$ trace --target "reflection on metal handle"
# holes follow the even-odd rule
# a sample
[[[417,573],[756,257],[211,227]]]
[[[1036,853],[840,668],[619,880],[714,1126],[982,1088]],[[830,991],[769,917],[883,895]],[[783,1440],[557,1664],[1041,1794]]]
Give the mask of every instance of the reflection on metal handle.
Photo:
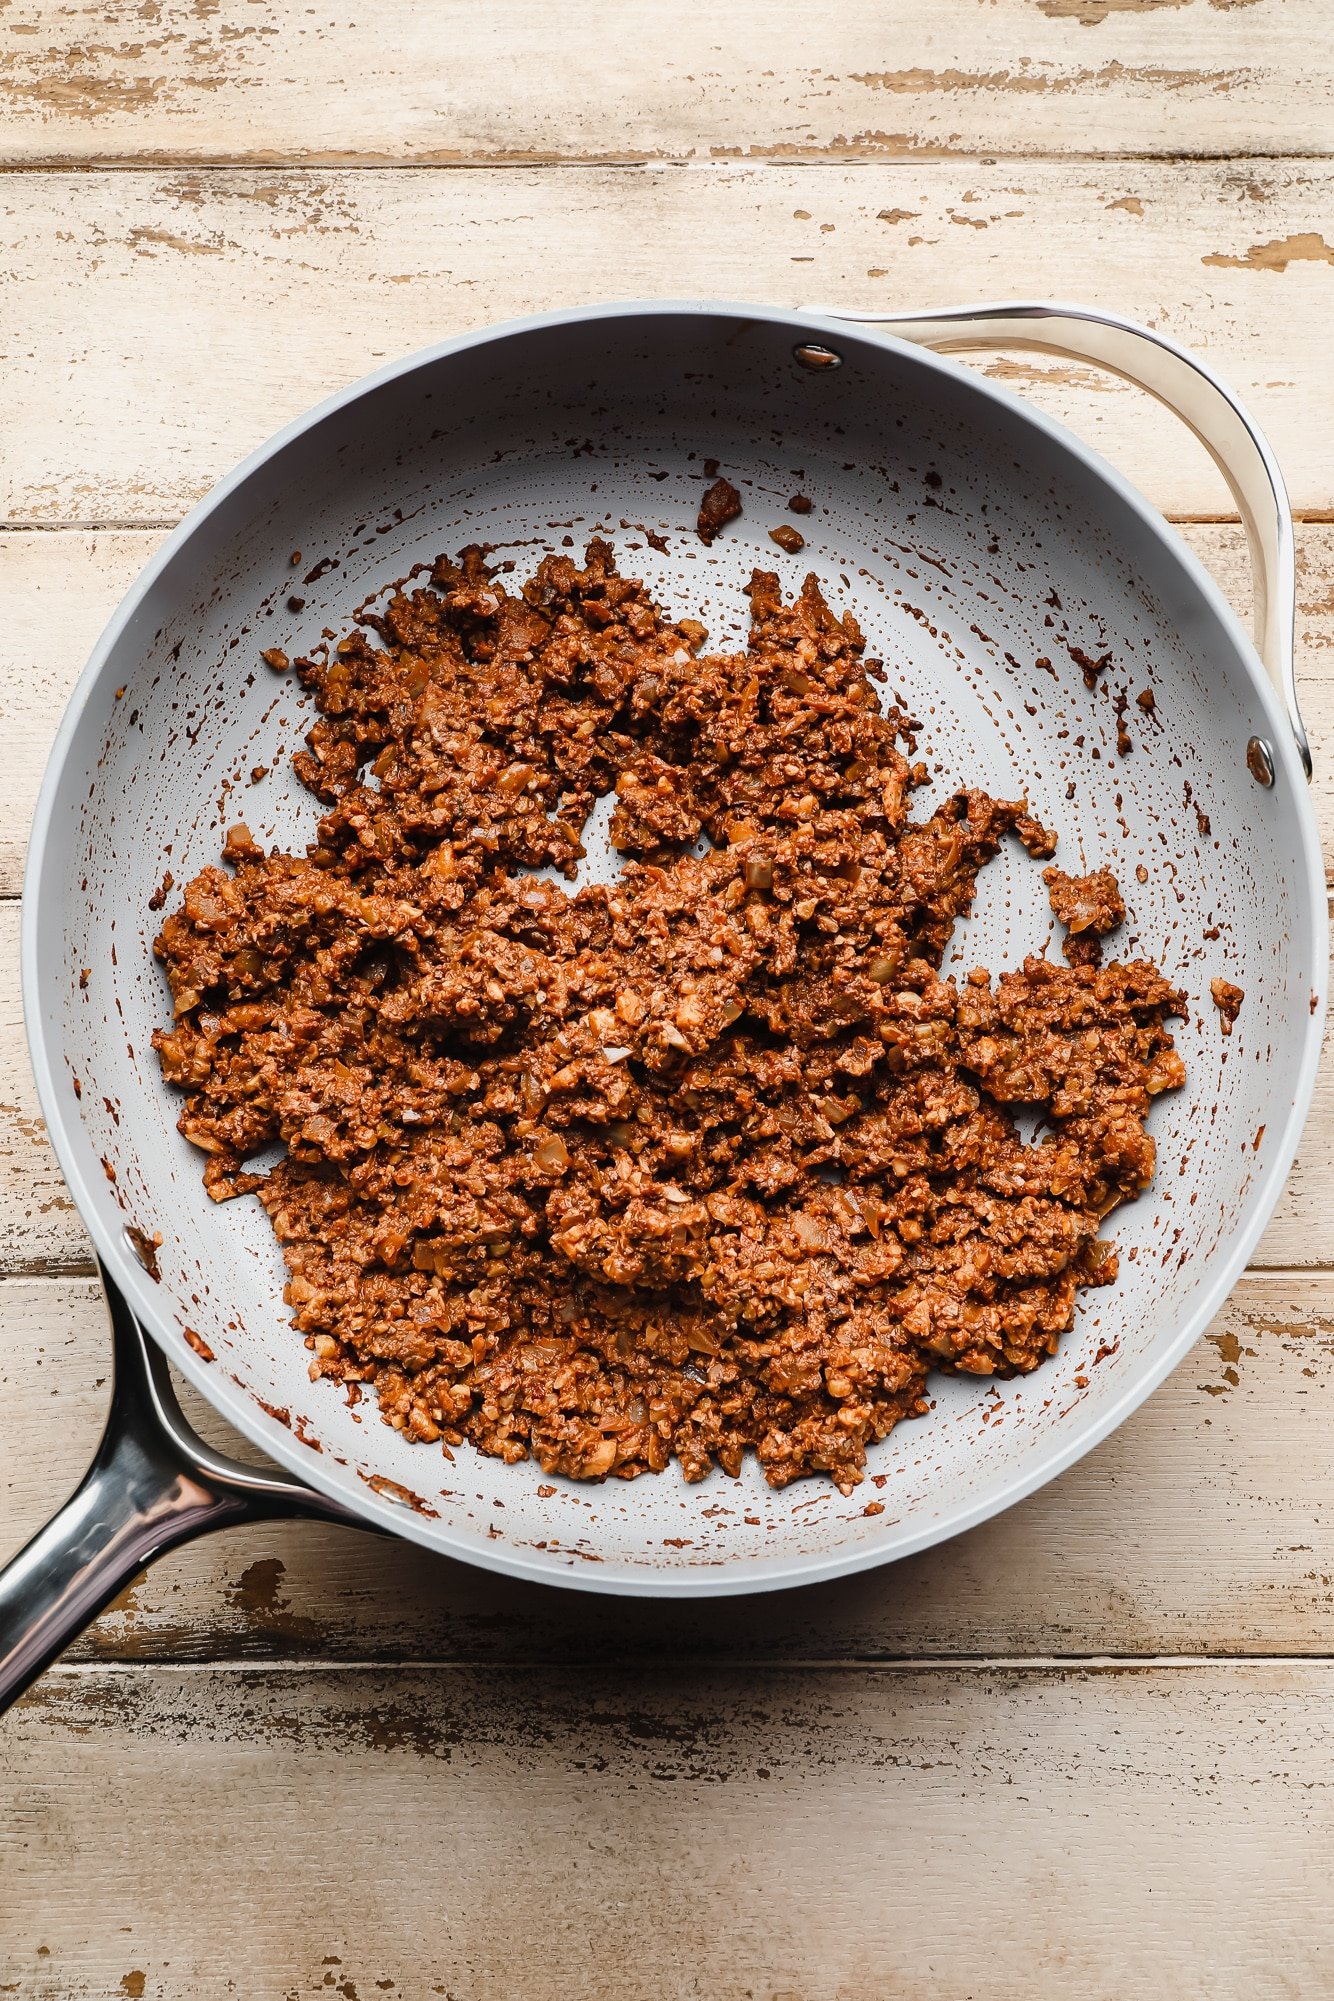
[[[1012,347],[1043,351],[1101,367],[1148,391],[1180,418],[1210,453],[1229,486],[1246,526],[1254,575],[1254,622],[1257,650],[1281,697],[1308,779],[1312,773],[1310,749],[1297,698],[1294,661],[1295,565],[1292,519],[1286,488],[1270,445],[1239,400],[1204,363],[1151,329],[1092,308],[1052,303],[1007,302],[895,315],[839,312],[838,318],[871,324],[896,337],[943,352]]]
[[[93,1463],[76,1493],[0,1574],[0,1712],[4,1711],[144,1566],[172,1546],[233,1523],[307,1514],[352,1522],[358,1518],[300,1484],[217,1454],[195,1435],[179,1409],[163,1355],[147,1337],[104,1273],[114,1341],[114,1387],[106,1428]]]

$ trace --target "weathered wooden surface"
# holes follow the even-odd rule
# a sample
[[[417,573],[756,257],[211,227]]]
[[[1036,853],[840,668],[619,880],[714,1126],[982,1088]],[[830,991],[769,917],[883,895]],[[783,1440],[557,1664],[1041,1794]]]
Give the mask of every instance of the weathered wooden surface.
[[[0,160],[527,163],[605,160],[797,159],[819,162],[958,152],[1185,155],[1331,151],[1334,67],[1324,0],[989,0],[851,0],[814,12],[805,0],[734,0],[725,8],[588,0],[574,13],[536,1],[386,0],[338,15],[294,0],[117,0],[13,0],[0,15]]]
[[[1079,1466],[1014,1510],[967,1536],[888,1571],[772,1598],[671,1605],[583,1597],[509,1581],[368,1536],[300,1522],[231,1532],[159,1561],[74,1655],[93,1662],[348,1661],[399,1659],[492,1662],[680,1658],[856,1663],[896,1657],[979,1656],[1334,1654],[1334,1518],[1326,1446],[1334,1405],[1334,1278],[1251,1274],[1200,1345],[1140,1412]],[[107,1398],[108,1345],[103,1312],[92,1281],[45,1279],[0,1284],[0,1561],[32,1531],[76,1482],[95,1444]],[[189,1391],[185,1408],[213,1443],[256,1457]]]
[[[1278,2001],[1334,1986],[1327,1866],[1334,1823],[1334,1532],[1327,1442],[1334,1427],[1334,1066],[1327,1065],[1298,1167],[1253,1269],[1203,1343],[1126,1427],[1058,1482],[970,1536],[888,1572],[768,1600],[664,1608],[524,1587],[353,1533],[293,1523],[214,1537],[154,1567],[0,1728],[0,1991],[36,2001],[453,1995],[457,2001],[706,1994],[720,2001],[966,2001]],[[388,0],[340,15],[290,0],[0,0],[0,664],[0,1497],[0,1561],[76,1480],[100,1428],[109,1348],[82,1233],[40,1127],[19,1026],[16,892],[41,763],[80,661],[132,575],[183,510],[278,424],[384,359],[482,320],[596,298],[693,294],[893,308],[990,296],[1083,296],[1153,322],[1206,353],[1269,427],[1303,516],[1298,644],[1328,861],[1334,860],[1334,408],[1326,392],[1334,285],[1334,53],[1327,0],[857,0],[821,12],[792,0],[693,9],[656,0],[591,0],[576,13],[526,0]],[[1169,511],[1239,605],[1249,588],[1227,491],[1204,455],[1137,394],[1079,369],[1007,355],[983,365],[1100,446]],[[192,1396],[189,1413],[220,1443],[227,1429]]]
[[[953,1667],[793,1673],[639,1663],[619,1670],[67,1671],[48,1677],[0,1739],[0,1781],[17,1808],[0,1823],[0,1915],[12,1991],[45,2001],[91,1996],[256,1997],[371,1997],[708,1996],[714,2001],[986,1996],[988,2001],[1144,1995],[1279,2001],[1329,1992],[1328,1860],[1334,1833],[1334,1668],[1276,1662],[981,1672]]]
[[[487,320],[601,298],[699,295],[889,310],[999,296],[1083,298],[1149,319],[1213,360],[1268,426],[1299,510],[1334,510],[1334,403],[1323,394],[1334,299],[1334,163],[1266,159],[1242,162],[971,161],[850,167],[748,166],[376,171],[158,171],[7,174],[0,183],[0,270],[4,271],[6,435],[0,470],[0,520],[112,525],[173,519],[275,427],[387,358]],[[1200,517],[1234,512],[1221,478],[1198,445],[1136,392],[1087,370],[1006,357],[991,366],[1116,459],[1169,512]]]

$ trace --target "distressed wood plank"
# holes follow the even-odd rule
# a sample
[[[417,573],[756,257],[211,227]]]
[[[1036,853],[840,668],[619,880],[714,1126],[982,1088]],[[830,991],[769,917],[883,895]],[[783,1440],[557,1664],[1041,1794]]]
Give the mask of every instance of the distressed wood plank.
[[[1334,1654],[1334,1520],[1324,1443],[1334,1422],[1334,1277],[1248,1275],[1208,1336],[1146,1405],[1081,1465],[993,1523],[890,1570],[763,1599],[677,1604],[586,1598],[496,1577],[352,1531],[294,1522],[235,1530],[171,1554],[148,1571],[76,1649],[77,1659],[134,1662],[270,1658],[525,1661],[744,1657],[772,1661],[872,1661],[883,1657],[1123,1654]],[[79,1478],[97,1440],[107,1397],[108,1342],[101,1302],[91,1280],[9,1281],[0,1286],[0,1561],[32,1533]],[[184,1399],[192,1419],[216,1445],[256,1457],[192,1391]]]
[[[0,534],[0,726],[7,753],[7,784],[0,805],[0,896],[15,896],[20,891],[29,830],[45,765],[59,720],[92,646],[132,582],[162,540],[164,530],[92,533],[73,531]]]
[[[1328,1909],[1328,1857],[1334,1834],[1334,1668],[1289,1664],[1002,1673],[917,1668],[848,1675],[634,1667],[594,1672],[86,1673],[51,1676],[11,1719],[0,1746],[0,1925],[9,1991],[31,2001],[144,1994],[212,2001],[225,1989],[259,2000],[434,1994],[467,2001],[559,1994],[573,2001],[706,1994],[718,2001],[881,1995],[1059,2001],[1168,1994],[1199,2001],[1269,2001],[1328,1992],[1334,1944]]]
[[[973,161],[853,167],[575,168],[551,171],[10,173],[0,186],[0,270],[4,271],[6,437],[0,519],[110,523],[172,519],[273,428],[382,360],[453,331],[517,313],[604,297],[710,295],[874,308],[1059,291],[1146,317],[1196,347],[1233,380],[1270,431],[1299,510],[1334,509],[1334,406],[1309,394],[1327,371],[1327,330],[1334,313],[1334,250],[1325,236],[1334,199],[1334,164],[1266,160],[1233,164]],[[1195,517],[1230,513],[1221,479],[1198,445],[1135,392],[1083,370],[1002,360],[992,368],[1116,458],[1168,511]]]
[[[40,0],[14,0],[0,19],[0,159],[10,162],[140,160],[496,163],[735,156],[838,161],[919,153],[1244,154],[1331,151],[1334,74],[1323,0],[1212,0],[995,0],[982,10],[971,0],[851,0],[814,18],[803,0],[736,0],[724,10],[682,8],[659,0],[587,0],[576,21],[536,0],[495,0],[488,7],[383,0],[350,20],[289,0],[75,0],[56,9]]]
[[[28,832],[45,761],[60,716],[89,651],[122,596],[160,542],[163,530],[54,530],[0,534],[0,728],[8,753],[7,783],[0,796],[0,896],[16,894],[20,886]],[[1326,839],[1327,867],[1334,882],[1334,764],[1325,747],[1334,747],[1334,524],[1298,525],[1299,596],[1297,638],[1302,703],[1317,752],[1315,796]],[[1251,577],[1241,528],[1225,523],[1184,523],[1179,530],[1245,618],[1249,618]]]
[[[1013,1657],[1095,1651],[1330,1654],[1334,1568],[1323,1469],[1334,1380],[1334,1278],[1253,1274],[1173,1381],[1093,1458],[1010,1516],[890,1574],[744,1606],[620,1606],[517,1586],[353,1534],[291,1524],[205,1542],[152,1571],[0,1732],[0,1989],[42,2001],[117,1995],[445,1994],[797,1996],[1162,1993],[1227,2001],[1325,1991],[1334,1950],[1323,1865],[1334,1821],[1334,1668],[1319,1660],[1069,1673]],[[0,0],[0,162],[496,162],[505,175],[21,174],[0,182],[9,521],[170,520],[277,422],[381,358],[473,321],[615,291],[905,302],[1054,288],[1125,306],[1204,346],[1272,428],[1300,506],[1329,512],[1332,418],[1302,392],[1326,373],[1330,171],[1244,155],[1332,152],[1334,77],[1322,0],[905,0],[891,12],[857,0],[817,24],[792,0],[740,0],[723,14],[593,0],[572,23],[530,0],[480,10],[395,0],[336,24],[293,0]],[[158,531],[1,538],[0,710],[14,774],[0,813],[0,896],[14,890],[39,763],[79,658]],[[0,1554],[77,1475],[99,1425],[107,1344],[90,1282],[49,1278],[0,1284]],[[78,1265],[88,1253],[39,1128],[19,1032],[12,905],[0,918],[0,1272]],[[1004,359],[992,370],[1095,439],[1168,507],[1195,515],[1227,506],[1213,473],[1130,394],[1073,371]],[[1306,1150],[1262,1257],[1329,1262],[1334,1099],[1327,1069]],[[1307,531],[1303,625],[1316,742],[1330,741],[1331,537]],[[821,171],[530,174],[519,162],[723,158],[820,161]],[[1198,527],[1191,536],[1235,592],[1241,568],[1232,530]],[[316,1664],[370,1654],[465,1663],[376,1674]],[[932,1653],[1010,1655],[1000,1670],[922,1665]],[[1136,154],[1220,154],[1231,166],[1147,166]],[[1117,165],[1013,161],[1035,152],[1123,155]],[[151,1665],[289,1657],[299,1670]]]
[[[18,966],[18,904],[6,901],[0,909],[0,1273],[91,1269],[92,1249],[56,1163],[39,1110],[24,1036]]]

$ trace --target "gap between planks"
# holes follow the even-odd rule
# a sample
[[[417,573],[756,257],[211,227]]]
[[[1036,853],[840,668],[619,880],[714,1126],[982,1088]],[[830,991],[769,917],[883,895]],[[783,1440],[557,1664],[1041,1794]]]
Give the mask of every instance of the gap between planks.
[[[0,178],[49,174],[157,174],[179,172],[270,174],[277,176],[326,173],[559,172],[600,171],[649,172],[857,171],[894,166],[949,170],[970,166],[1151,167],[1155,169],[1216,165],[1327,167],[1331,155],[1310,148],[1249,154],[1223,148],[1182,146],[1170,153],[1104,151],[1090,146],[1070,155],[971,145],[955,149],[944,146],[847,152],[737,152],[714,158],[649,153],[567,155],[520,152],[501,158],[480,153],[422,153],[408,161],[387,153],[307,152],[289,159],[242,152],[197,156],[169,150],[135,156],[51,154],[38,158],[0,162]]]
[[[1116,1676],[1142,1673],[1243,1671],[1259,1666],[1303,1672],[1334,1667],[1334,1654],[1297,1655],[1256,1650],[1241,1654],[1054,1654],[1029,1656],[891,1655],[872,1657],[767,1656],[728,1652],[727,1657],[679,1654],[674,1663],[721,1671],[784,1674],[791,1671],[908,1677],[925,1674],[1095,1676]],[[152,1673],[156,1676],[308,1677],[322,1675],[386,1674],[397,1670],[477,1676],[477,1658],[413,1656],[399,1660],[382,1656],[361,1658],[241,1657],[182,1662],[164,1658],[58,1660],[45,1670],[41,1679],[97,1680]],[[486,1659],[487,1670],[568,1672],[593,1665],[558,1655],[518,1654],[509,1659],[499,1653]],[[645,1665],[642,1655],[601,1655],[595,1664],[599,1673],[633,1668],[641,1675]],[[39,1683],[20,1702],[37,1700]]]

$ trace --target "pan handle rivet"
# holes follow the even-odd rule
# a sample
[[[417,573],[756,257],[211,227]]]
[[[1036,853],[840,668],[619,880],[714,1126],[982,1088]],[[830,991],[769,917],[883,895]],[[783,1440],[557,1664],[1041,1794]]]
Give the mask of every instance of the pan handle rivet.
[[[801,367],[814,372],[832,370],[842,366],[843,358],[837,351],[819,344],[804,343],[796,345],[793,349],[794,358]]]
[[[1246,760],[1249,771],[1257,783],[1267,788],[1274,786],[1276,773],[1271,746],[1266,740],[1257,736],[1251,736],[1246,746]]]

